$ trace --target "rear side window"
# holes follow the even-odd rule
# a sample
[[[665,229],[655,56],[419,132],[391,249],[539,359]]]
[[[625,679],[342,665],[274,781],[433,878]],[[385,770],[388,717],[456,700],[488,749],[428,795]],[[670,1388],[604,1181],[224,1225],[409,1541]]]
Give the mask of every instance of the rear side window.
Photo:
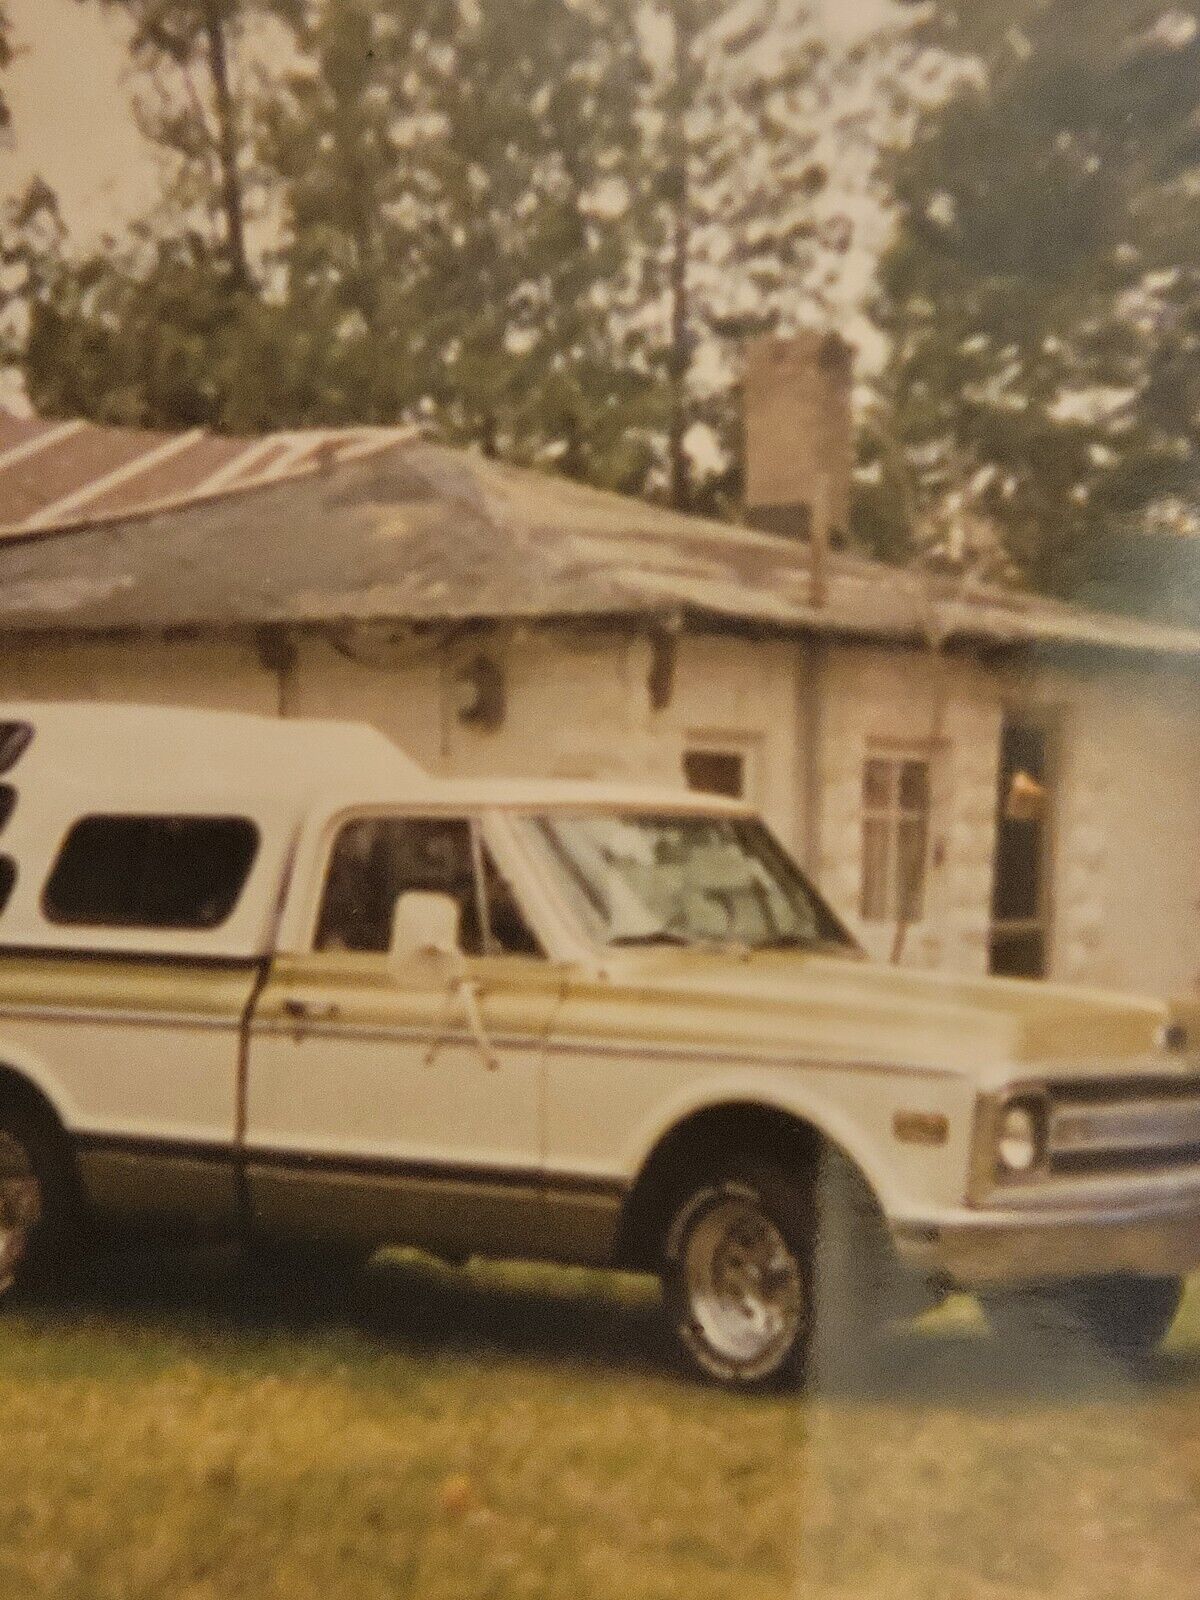
[[[10,854],[0,854],[0,913],[5,909],[15,884],[17,874],[15,860]],[[10,783],[0,783],[0,831],[6,826],[12,815],[17,803],[17,792]],[[0,723],[0,746],[2,746],[4,735],[3,729],[14,725]]]
[[[142,927],[160,929],[212,929],[230,916],[251,869],[260,842],[257,827],[244,817],[126,816],[87,816],[71,828],[43,892],[43,908],[49,921],[65,925]]]

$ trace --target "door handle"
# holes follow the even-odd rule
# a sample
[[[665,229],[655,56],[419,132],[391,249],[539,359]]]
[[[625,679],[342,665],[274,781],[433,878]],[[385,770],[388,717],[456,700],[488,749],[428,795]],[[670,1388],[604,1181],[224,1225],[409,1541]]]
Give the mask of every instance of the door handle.
[[[282,1008],[285,1015],[290,1019],[297,1022],[308,1022],[335,1020],[341,1013],[337,1004],[333,1002],[313,1002],[290,997],[284,1000]]]

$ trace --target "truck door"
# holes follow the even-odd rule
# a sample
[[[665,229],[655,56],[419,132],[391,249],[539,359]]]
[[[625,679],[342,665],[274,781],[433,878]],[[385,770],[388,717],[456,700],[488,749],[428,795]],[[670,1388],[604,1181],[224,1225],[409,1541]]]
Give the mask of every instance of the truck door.
[[[522,1254],[536,1249],[543,1222],[540,1111],[543,1052],[560,985],[482,844],[478,823],[465,816],[372,813],[345,820],[332,839],[309,951],[277,959],[252,1020],[249,1042],[244,1167],[255,1224],[267,1232],[412,1244],[450,1254]],[[460,998],[442,974],[395,974],[387,955],[396,900],[408,890],[448,894],[458,902],[467,977],[475,989],[486,1051]]]

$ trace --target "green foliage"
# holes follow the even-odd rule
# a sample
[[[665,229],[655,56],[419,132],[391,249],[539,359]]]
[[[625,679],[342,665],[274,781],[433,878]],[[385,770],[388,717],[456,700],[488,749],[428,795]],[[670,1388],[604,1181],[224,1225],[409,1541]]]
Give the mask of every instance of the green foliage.
[[[780,227],[762,205],[760,174],[768,170],[785,123],[792,124],[785,85],[791,74],[804,78],[796,63],[807,19],[804,12],[782,27],[779,8],[764,0],[735,9],[712,0],[655,0],[642,12],[645,64],[637,112],[643,146],[629,196],[629,224],[640,245],[632,270],[629,340],[634,356],[651,376],[656,424],[665,444],[667,487],[672,502],[683,507],[693,500],[695,475],[688,448],[689,426],[704,423],[719,447],[727,443],[728,419],[720,403],[731,393],[728,381],[718,382],[716,394],[706,397],[694,378],[697,361],[705,345],[711,361],[721,315],[744,334],[771,317],[766,304],[789,250],[806,249],[808,235],[802,224]],[[754,170],[753,145],[772,134],[760,171]],[[814,131],[801,130],[797,163],[810,153]],[[778,211],[782,184],[775,183],[771,211]],[[742,291],[757,277],[756,291],[747,299]]]
[[[35,233],[18,230],[27,262],[21,365],[38,406],[170,426],[201,422],[220,428],[433,418],[442,433],[511,459],[546,463],[601,484],[718,508],[737,494],[739,348],[749,333],[790,326],[818,309],[850,246],[854,228],[832,200],[831,160],[856,164],[897,110],[895,98],[841,100],[879,68],[886,51],[830,55],[799,0],[377,0],[83,0],[126,16],[143,130],[169,159],[163,195],[139,225],[85,259],[59,234],[38,264]],[[262,68],[261,38],[285,28],[270,76]]]
[[[1200,135],[1195,124],[1195,85],[1200,68],[1200,6],[1103,0],[988,0],[936,8],[925,33],[931,43],[975,52],[981,67],[941,109],[924,117],[915,139],[890,168],[900,223],[883,265],[877,318],[894,343],[880,389],[881,430],[896,447],[889,453],[868,437],[864,448],[879,477],[862,495],[862,522],[885,548],[902,548],[913,533],[901,524],[899,477],[907,472],[927,530],[954,520],[994,526],[1027,581],[1058,592],[1079,592],[1114,535],[1173,516],[1194,496],[1200,407],[1200,209]]]
[[[129,53],[140,80],[133,104],[142,133],[171,161],[171,177],[164,198],[167,226],[185,221],[189,227],[205,226],[215,240],[219,235],[222,261],[232,287],[249,288],[252,274],[247,236],[249,172],[245,124],[247,91],[239,79],[237,55],[247,33],[274,21],[295,28],[305,16],[307,0],[78,0],[124,17],[129,27]]]
[[[811,1395],[743,1399],[675,1380],[662,1370],[654,1282],[642,1278],[480,1262],[458,1272],[412,1255],[383,1257],[349,1294],[318,1278],[275,1293],[213,1251],[177,1256],[98,1251],[75,1290],[6,1307],[0,1349],[0,1592],[32,1600],[644,1600],[960,1600],[1178,1600],[1192,1591],[1200,1553],[1194,1486],[1200,1478],[1200,1281],[1196,1280],[1152,1380],[1105,1355],[1008,1344],[986,1332],[972,1303],[959,1296],[937,1319],[875,1339],[862,1378],[818,1375]]]
[[[327,332],[326,382],[298,401],[301,420],[334,422],[435,414],[442,432],[514,459],[556,460],[569,471],[608,483],[636,482],[645,465],[629,426],[643,381],[621,365],[608,313],[608,287],[623,261],[619,223],[594,203],[604,185],[623,182],[633,148],[631,115],[637,64],[627,8],[617,0],[509,0],[484,7],[446,3],[372,5],[362,0],[329,0],[297,36],[298,66],[259,106],[259,155],[274,181],[282,241],[268,263],[270,285],[297,329],[318,326]]]
[[[637,247],[629,253],[627,339],[632,361],[651,376],[649,394],[668,494],[675,504],[719,509],[738,497],[740,444],[737,381],[744,341],[754,334],[786,330],[824,311],[821,287],[854,241],[849,217],[828,204],[830,148],[846,162],[875,126],[875,112],[849,111],[838,100],[848,83],[866,76],[871,60],[866,52],[849,60],[831,54],[804,0],[649,0],[639,13],[645,64],[637,112],[640,151],[631,189],[627,228]],[[695,461],[697,436],[708,465]]]
[[[279,425],[284,404],[295,414],[318,408],[328,381],[325,341],[318,326],[297,331],[284,309],[246,293],[231,294],[226,278],[197,240],[149,240],[135,258],[117,262],[107,255],[69,262],[30,306],[22,357],[29,397],[37,412],[49,416],[87,416],[104,423],[171,428],[206,425],[221,431],[255,432]]]

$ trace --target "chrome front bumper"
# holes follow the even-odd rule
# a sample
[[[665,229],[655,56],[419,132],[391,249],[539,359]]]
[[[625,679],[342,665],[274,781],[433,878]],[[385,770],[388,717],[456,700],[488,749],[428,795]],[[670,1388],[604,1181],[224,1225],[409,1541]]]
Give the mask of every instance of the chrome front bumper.
[[[1152,1276],[1185,1274],[1200,1266],[1200,1189],[1134,1204],[1066,1210],[963,1211],[935,1219],[892,1223],[892,1236],[898,1256],[906,1266],[926,1276],[966,1289],[1123,1272]]]

